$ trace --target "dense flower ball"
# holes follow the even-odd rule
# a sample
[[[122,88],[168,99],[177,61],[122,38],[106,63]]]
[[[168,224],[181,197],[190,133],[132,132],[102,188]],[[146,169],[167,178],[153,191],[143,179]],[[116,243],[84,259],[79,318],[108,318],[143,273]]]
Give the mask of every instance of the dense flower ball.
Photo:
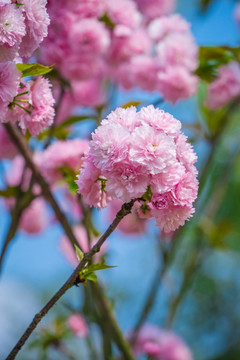
[[[146,325],[141,328],[139,333],[135,344],[133,350],[136,356],[141,356],[139,355],[145,354],[156,360],[192,360],[193,358],[191,352],[183,340],[171,331],[164,330],[153,325]]]
[[[240,96],[240,69],[239,64],[233,62],[229,64],[221,67],[220,67],[217,79],[213,81],[210,85],[208,89],[208,98],[206,103],[209,108],[213,110],[225,105],[235,98],[235,97]]]
[[[118,108],[109,115],[93,133],[89,151],[86,155],[77,183],[81,194],[87,204],[100,208],[106,206],[111,199],[119,199],[125,202],[135,199],[139,199],[141,211],[149,217],[155,217],[158,226],[165,232],[170,232],[175,230],[194,214],[193,203],[197,196],[198,182],[196,178],[197,171],[194,165],[197,158],[191,146],[180,131],[181,123],[169,114],[152,106],[148,106],[137,112],[135,106],[126,109]]]

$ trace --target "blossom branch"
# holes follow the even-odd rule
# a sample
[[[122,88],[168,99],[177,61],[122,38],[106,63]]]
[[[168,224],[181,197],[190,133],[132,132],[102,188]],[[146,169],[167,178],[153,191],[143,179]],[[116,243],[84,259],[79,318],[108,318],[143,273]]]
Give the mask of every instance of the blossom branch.
[[[15,145],[18,149],[25,160],[27,165],[31,170],[35,179],[41,187],[43,196],[49,202],[53,209],[58,220],[64,229],[68,237],[72,244],[77,244],[77,242],[70,226],[65,215],[61,210],[58,205],[50,190],[49,186],[41,174],[38,168],[33,161],[31,153],[28,147],[23,138],[19,132],[16,127],[15,127],[10,123],[5,123],[5,127],[8,133]]]
[[[128,203],[125,203],[117,214],[114,220],[105,232],[87,254],[85,254],[83,258],[69,278],[67,280],[44,307],[35,315],[31,323],[17,343],[12,350],[6,359],[7,360],[13,360],[21,349],[33,331],[41,320],[56,303],[66,292],[69,289],[74,285],[79,284],[79,272],[84,269],[88,262],[91,260],[95,253],[99,252],[101,247],[106,240],[115,229],[122,219],[131,212],[133,205],[136,200],[132,200]],[[134,360],[133,356],[129,355],[126,351],[123,354],[126,360]]]

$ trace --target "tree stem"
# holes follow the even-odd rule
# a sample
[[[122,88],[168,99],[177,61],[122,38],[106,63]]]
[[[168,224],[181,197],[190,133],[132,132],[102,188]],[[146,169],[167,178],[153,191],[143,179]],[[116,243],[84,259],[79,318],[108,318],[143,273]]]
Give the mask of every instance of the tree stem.
[[[6,359],[7,360],[13,360],[21,349],[33,331],[41,320],[56,303],[66,292],[70,288],[75,285],[80,271],[84,269],[84,268],[91,259],[95,253],[99,252],[101,247],[106,240],[109,236],[115,229],[122,219],[131,212],[133,205],[136,200],[132,200],[128,203],[125,203],[117,214],[114,220],[105,232],[87,254],[83,258],[69,278],[49,301],[34,317],[31,323],[17,343],[12,350]],[[125,357],[126,360],[134,360],[134,357]]]

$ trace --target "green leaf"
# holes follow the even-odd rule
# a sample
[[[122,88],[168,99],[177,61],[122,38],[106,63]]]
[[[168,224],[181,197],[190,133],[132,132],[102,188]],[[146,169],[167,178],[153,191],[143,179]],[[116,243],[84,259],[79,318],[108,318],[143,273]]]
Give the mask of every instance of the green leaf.
[[[120,106],[125,109],[130,107],[132,106],[136,107],[142,104],[142,102],[140,101],[131,101],[126,103]]]
[[[99,20],[105,24],[108,28],[112,29],[116,26],[115,25],[110,18],[106,12]]]
[[[217,47],[209,46],[201,46],[199,50],[199,66],[194,73],[204,80],[210,82],[214,80],[217,76],[218,70],[219,67],[228,63],[232,61],[240,61],[240,47],[221,46]]]
[[[96,263],[91,265],[86,269],[88,272],[92,272],[102,270],[117,267],[115,266],[110,266],[103,263]]]
[[[9,198],[10,197],[15,197],[17,194],[19,190],[19,187],[17,186],[12,186],[14,187],[10,187],[6,188],[8,189],[0,190],[0,196],[3,197]]]
[[[16,66],[18,70],[22,72],[22,77],[30,76],[34,76],[41,75],[51,72],[53,68],[51,67],[53,66],[46,66],[36,63],[27,64],[17,63]]]
[[[84,255],[84,254],[76,244],[74,244],[75,251],[77,258],[79,262],[83,259]]]
[[[150,186],[148,186],[147,190],[143,196],[142,197],[143,199],[150,202],[152,198],[153,193],[152,192]]]
[[[91,272],[92,273],[86,273],[88,274],[84,275],[84,279],[87,280],[91,281],[95,283],[97,282],[97,275],[95,273]]]

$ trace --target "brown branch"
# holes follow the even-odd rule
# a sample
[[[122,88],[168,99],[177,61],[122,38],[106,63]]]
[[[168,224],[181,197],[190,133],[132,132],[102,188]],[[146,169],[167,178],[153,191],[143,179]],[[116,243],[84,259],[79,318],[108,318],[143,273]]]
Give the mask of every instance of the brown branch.
[[[127,215],[131,212],[133,205],[136,200],[133,200],[128,203],[124,204],[120,210],[117,214],[114,220],[105,232],[91,249],[83,258],[82,260],[68,279],[63,285],[50,300],[41,310],[40,312],[35,315],[31,323],[17,343],[12,350],[6,359],[7,360],[13,360],[21,349],[33,331],[41,320],[56,303],[66,292],[70,288],[75,285],[77,281],[79,276],[79,272],[84,269],[87,264],[91,259],[95,253],[99,252],[101,247],[106,240],[109,236],[115,229],[121,220]],[[134,360],[133,356],[127,357],[125,353],[125,360]]]
[[[27,165],[31,170],[36,181],[40,186],[42,190],[42,194],[52,207],[58,220],[64,229],[68,237],[72,244],[76,244],[79,246],[73,233],[71,228],[65,215],[61,210],[55,199],[52,194],[48,184],[43,177],[40,172],[38,168],[32,159],[32,155],[26,143],[17,128],[10,123],[3,124],[4,125],[9,135],[13,142],[20,152],[25,159]]]

